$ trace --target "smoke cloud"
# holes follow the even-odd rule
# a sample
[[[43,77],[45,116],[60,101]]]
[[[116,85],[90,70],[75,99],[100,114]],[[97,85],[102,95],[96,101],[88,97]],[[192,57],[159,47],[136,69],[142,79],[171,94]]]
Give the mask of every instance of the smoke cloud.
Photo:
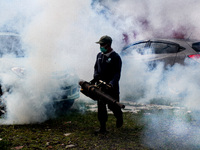
[[[62,83],[56,82],[50,77],[53,72],[65,71],[69,74],[79,75],[79,79],[89,80],[92,78],[94,63],[99,47],[95,42],[104,34],[112,35],[119,38],[120,34],[111,24],[106,22],[105,16],[99,16],[93,9],[89,0],[84,2],[80,1],[67,1],[62,0],[58,2],[48,1],[36,1],[26,4],[28,3],[24,1],[6,2],[2,3],[3,11],[11,8],[15,11],[10,12],[6,11],[7,15],[3,17],[0,28],[3,33],[9,31],[20,34],[25,52],[25,59],[20,60],[16,67],[21,67],[25,68],[26,78],[20,79],[16,78],[10,71],[13,63],[8,65],[7,62],[1,66],[2,74],[2,83],[6,86],[14,85],[12,88],[12,94],[8,93],[4,94],[4,98],[6,102],[7,112],[6,120],[1,120],[2,123],[17,123],[21,124],[26,123],[43,122],[50,116],[46,112],[46,104],[52,105],[53,92],[64,84]],[[78,80],[74,81],[66,81],[71,84],[76,83],[77,85]],[[9,60],[9,56],[4,56],[4,59]],[[53,114],[54,110],[52,108],[51,113]]]
[[[4,120],[0,122],[9,124],[16,123],[20,124],[29,123],[42,122],[49,118],[45,105],[52,103],[53,92],[60,87],[63,83],[57,82],[49,76],[53,72],[64,70],[70,74],[74,74],[78,75],[79,79],[91,80],[93,76],[93,69],[97,53],[99,52],[99,46],[95,43],[103,35],[110,35],[113,39],[113,49],[119,53],[124,46],[135,41],[150,38],[160,37],[165,38],[184,38],[199,39],[200,31],[199,1],[195,0],[165,0],[161,1],[157,0],[148,1],[148,0],[139,1],[135,0],[113,0],[109,1],[103,0],[67,0],[69,1],[61,0],[56,1],[50,0],[28,2],[24,0],[17,1],[0,2],[1,12],[0,29],[2,32],[9,31],[19,33],[22,39],[25,52],[26,59],[20,60],[18,66],[25,68],[26,78],[20,78],[12,73],[9,68],[12,63],[9,60],[10,56],[5,56],[0,64],[1,70],[1,83],[7,86],[13,84],[12,94],[8,93],[4,95],[7,106],[8,113]],[[198,66],[193,66],[186,68],[179,65],[176,65],[168,71],[163,73],[163,64],[159,64],[156,70],[150,71],[148,67],[136,59],[129,61],[123,60],[122,74],[120,84],[121,99],[142,103],[150,103],[152,99],[159,98],[163,98],[170,102],[179,101],[181,106],[193,111],[199,111],[199,84],[200,80]],[[174,121],[169,123],[165,129],[170,127],[171,131],[183,137],[187,134],[179,128],[191,128],[199,131],[199,127],[194,128],[183,119],[180,123],[175,118]],[[161,117],[157,118],[153,116],[148,126],[147,133],[158,124],[155,124],[164,118]],[[146,138],[144,141],[151,147],[159,146],[158,143],[149,144]],[[199,137],[199,132],[192,132],[190,136]],[[172,133],[166,132],[166,137]],[[193,144],[191,139],[188,143]],[[192,117],[198,118],[196,114]],[[180,94],[183,90],[185,94]],[[52,108],[51,113],[55,112]],[[139,57],[137,53],[135,58]],[[68,81],[70,84],[74,81]],[[167,114],[161,114],[165,117]],[[158,137],[160,135],[151,135]],[[5,59],[7,63],[4,65]],[[197,141],[195,144],[199,146]]]

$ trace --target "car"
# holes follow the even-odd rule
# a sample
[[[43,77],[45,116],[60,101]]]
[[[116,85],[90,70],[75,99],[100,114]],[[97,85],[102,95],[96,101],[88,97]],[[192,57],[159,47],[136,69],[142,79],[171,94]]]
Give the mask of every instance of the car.
[[[23,62],[22,60],[28,59],[25,54],[25,50],[23,49],[22,44],[21,38],[19,34],[11,33],[5,32],[7,33],[0,33],[0,61],[1,65],[0,72],[0,115],[5,113],[6,111],[6,100],[5,95],[9,93],[10,94],[12,94],[14,85],[12,84],[20,80],[23,82],[26,78],[28,74],[29,68],[25,68],[21,62]],[[60,84],[60,86],[51,93],[51,98],[53,101],[53,107],[57,109],[58,111],[61,110],[68,110],[73,104],[75,100],[79,98],[80,94],[79,92],[80,90],[78,83],[78,79],[77,75],[71,73],[70,74],[68,70],[54,70],[56,71],[50,73],[47,77],[48,78],[49,78],[55,82]],[[9,82],[5,85],[3,81],[3,77],[7,77],[8,76],[13,76],[15,81]],[[49,107],[48,104],[47,107]],[[40,91],[43,92],[45,91]]]
[[[132,59],[141,60],[147,63],[148,66],[150,70],[154,69],[160,61],[164,63],[164,68],[166,69],[177,64],[183,65],[187,65],[186,59],[191,59],[192,61],[199,62],[200,54],[200,41],[196,40],[184,39],[161,39],[157,38],[159,39],[149,39],[136,42],[124,47],[121,52],[122,57],[132,57]],[[138,54],[139,55],[134,55],[134,54]]]
[[[192,70],[196,70],[199,66],[200,60],[200,41],[192,39],[167,39],[157,38],[155,39],[147,39],[139,41],[129,44],[123,48],[120,53],[123,63],[123,69],[125,73],[123,76],[126,80],[123,83],[125,87],[131,87],[127,90],[122,92],[125,96],[123,97],[134,97],[135,99],[139,99],[146,96],[145,94],[153,93],[154,97],[159,97],[157,98],[168,96],[179,99],[183,98],[188,92],[187,87],[183,83],[182,79],[187,79],[188,72]],[[134,91],[131,90],[134,89]]]

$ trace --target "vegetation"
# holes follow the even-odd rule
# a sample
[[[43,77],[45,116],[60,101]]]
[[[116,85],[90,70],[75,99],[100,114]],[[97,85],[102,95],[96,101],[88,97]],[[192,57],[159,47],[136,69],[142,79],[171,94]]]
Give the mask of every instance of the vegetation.
[[[100,126],[97,120],[97,116],[96,112],[91,112],[81,113],[76,111],[72,111],[67,114],[54,119],[52,119],[40,124],[18,125],[0,125],[0,149],[62,149],[67,149],[65,148],[75,149],[130,149],[134,148],[139,149],[147,149],[140,141],[140,136],[144,126],[140,120],[140,114],[134,116],[130,113],[125,113],[124,118],[125,122],[123,127],[118,130],[115,126],[115,119],[113,115],[109,115],[107,127],[110,132],[104,135],[101,134],[95,135],[94,132]]]
[[[109,119],[107,123],[107,128],[110,133],[104,134],[100,134],[96,135],[94,131],[98,129],[99,123],[97,120],[97,113],[89,111],[83,113],[76,110],[72,110],[66,114],[39,124],[15,125],[0,125],[0,149],[21,149],[25,150],[36,149],[69,149],[80,150],[84,149],[99,150],[117,150],[138,149],[142,150],[151,149],[199,149],[199,138],[193,138],[196,132],[196,131],[191,128],[193,126],[188,127],[189,123],[194,123],[194,119],[189,115],[186,116],[179,113],[179,115],[173,113],[174,111],[169,111],[168,116],[164,116],[164,112],[163,110],[148,112],[131,113],[129,112],[124,113],[124,125],[119,129],[115,127],[115,118],[113,114],[109,114]],[[179,133],[174,132],[168,132],[171,126],[171,122],[173,122],[174,118],[180,122],[188,122],[187,126],[184,126],[184,130],[187,134],[184,135]],[[156,118],[156,122],[154,122],[154,125],[150,127],[152,117]],[[175,125],[173,129],[177,129],[181,133],[180,126]],[[195,146],[191,141],[197,144]],[[156,144],[155,148],[152,143]]]

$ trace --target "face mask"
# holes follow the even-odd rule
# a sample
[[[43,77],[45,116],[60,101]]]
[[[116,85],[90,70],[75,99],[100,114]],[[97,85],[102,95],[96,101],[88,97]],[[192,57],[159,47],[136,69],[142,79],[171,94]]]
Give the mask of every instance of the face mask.
[[[108,50],[103,47],[100,47],[100,51],[104,53],[108,52],[106,51]]]

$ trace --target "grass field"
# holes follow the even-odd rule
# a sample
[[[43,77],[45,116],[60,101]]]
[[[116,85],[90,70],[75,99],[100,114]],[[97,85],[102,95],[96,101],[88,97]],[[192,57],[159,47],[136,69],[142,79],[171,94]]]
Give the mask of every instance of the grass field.
[[[97,116],[96,112],[90,112],[80,113],[76,111],[72,111],[67,114],[40,124],[18,125],[0,125],[0,149],[63,149],[69,148],[74,149],[130,149],[134,148],[139,149],[148,149],[140,141],[140,136],[144,126],[140,120],[140,115],[136,115],[134,116],[130,113],[125,113],[124,118],[125,122],[123,127],[118,130],[115,126],[115,120],[114,116],[110,113],[107,126],[109,133],[105,135],[95,135],[94,132],[100,126],[97,120]]]
[[[72,110],[66,114],[39,124],[15,125],[0,125],[0,150],[7,149],[49,149],[75,149],[79,150],[84,149],[117,150],[140,149],[138,150],[153,149],[191,149],[189,148],[196,149],[200,148],[190,144],[185,140],[182,136],[178,143],[175,139],[179,139],[179,135],[166,135],[166,128],[162,128],[161,132],[156,132],[157,125],[146,133],[145,132],[148,125],[148,121],[144,117],[145,113],[143,112],[135,114],[128,112],[124,113],[124,124],[122,128],[118,129],[115,126],[115,119],[113,115],[109,113],[109,118],[107,124],[107,128],[110,133],[103,135],[101,134],[95,135],[94,132],[99,126],[97,119],[97,113],[89,111],[83,113],[76,110]],[[147,145],[144,141],[146,134],[148,134],[147,139],[153,143],[157,143],[158,147],[152,149],[151,143]],[[168,123],[161,120],[159,123],[162,127]],[[190,137],[192,134],[188,136],[188,140]],[[169,118],[164,121],[171,119],[169,116]]]

